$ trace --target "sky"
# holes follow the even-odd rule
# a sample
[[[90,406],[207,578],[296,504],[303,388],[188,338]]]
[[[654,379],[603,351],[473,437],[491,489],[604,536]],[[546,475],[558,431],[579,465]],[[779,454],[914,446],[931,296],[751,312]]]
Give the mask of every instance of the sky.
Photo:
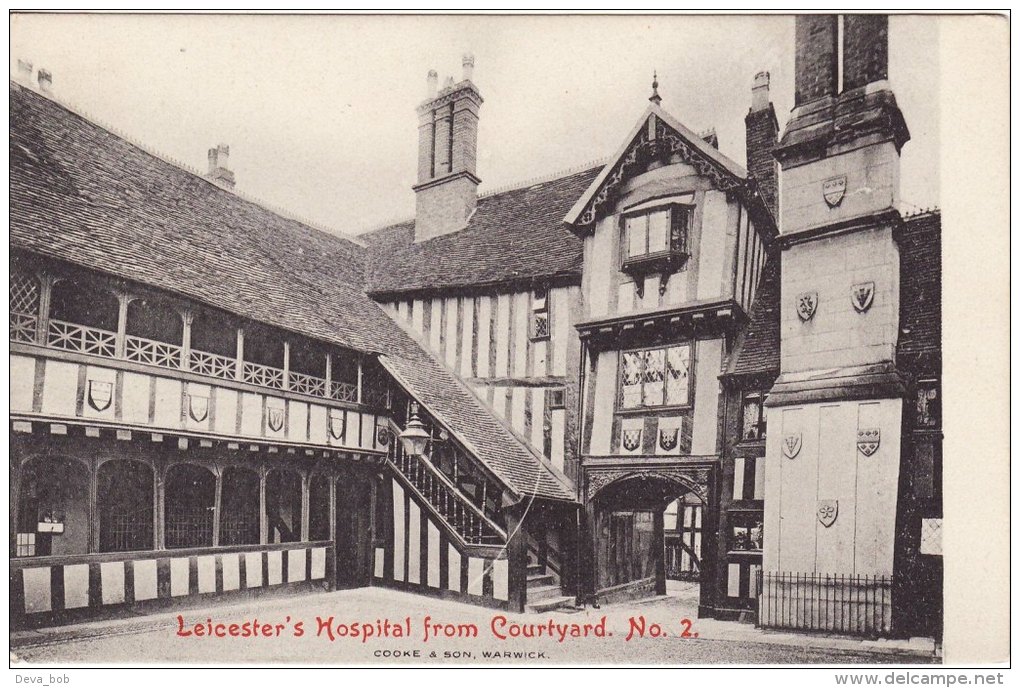
[[[793,16],[291,16],[19,14],[11,18],[11,71],[20,57],[52,72],[54,96],[155,151],[205,172],[208,148],[228,143],[238,191],[321,226],[352,235],[413,216],[417,152],[417,105],[425,98],[428,69],[460,81],[462,54],[475,55],[474,81],[485,100],[480,111],[477,173],[482,180],[480,193],[586,165],[614,154],[647,105],[653,72],[657,72],[663,107],[695,132],[715,127],[723,153],[744,164],[744,124],[753,76],[762,69],[771,72],[771,95],[782,128],[793,105]],[[894,15],[890,20],[890,81],[913,137],[902,150],[901,193],[904,211],[939,205],[938,97],[939,85],[938,43],[940,18]]]

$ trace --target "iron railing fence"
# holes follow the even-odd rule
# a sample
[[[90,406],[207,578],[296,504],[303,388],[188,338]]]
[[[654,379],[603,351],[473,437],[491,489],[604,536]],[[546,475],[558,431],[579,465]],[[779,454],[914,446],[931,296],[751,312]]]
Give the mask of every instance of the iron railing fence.
[[[756,582],[757,612],[756,625],[760,627],[818,631],[875,637],[889,635],[892,631],[892,597],[893,577],[880,575],[832,574],[759,571]]]

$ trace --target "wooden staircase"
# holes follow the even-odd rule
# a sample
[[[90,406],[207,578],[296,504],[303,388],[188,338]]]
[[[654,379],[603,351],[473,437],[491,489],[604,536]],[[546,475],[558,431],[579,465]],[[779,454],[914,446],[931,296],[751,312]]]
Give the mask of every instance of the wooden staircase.
[[[563,595],[559,575],[546,566],[539,563],[533,552],[529,551],[529,563],[527,569],[527,611],[535,613],[542,613],[557,609],[567,608],[574,609],[574,597]]]

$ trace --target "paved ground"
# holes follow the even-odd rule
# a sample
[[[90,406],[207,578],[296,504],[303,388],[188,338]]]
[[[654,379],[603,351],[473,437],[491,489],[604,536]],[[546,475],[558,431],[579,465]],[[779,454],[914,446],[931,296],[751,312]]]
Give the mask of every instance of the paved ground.
[[[933,662],[932,646],[923,644],[868,642],[855,639],[763,632],[745,624],[696,619],[696,588],[672,589],[676,596],[570,613],[560,612],[538,615],[512,614],[378,588],[262,600],[181,612],[186,637],[176,613],[12,634],[13,657],[31,663],[291,663],[320,664],[449,662],[499,664],[613,663],[617,664],[804,663],[847,664]],[[270,637],[210,637],[206,631],[211,621],[214,632],[243,634],[247,625]],[[537,634],[543,625],[542,637],[511,637],[516,633]],[[441,624],[426,635],[426,621]],[[587,637],[573,637],[572,633],[584,633],[587,624]],[[365,638],[366,625],[373,635]]]

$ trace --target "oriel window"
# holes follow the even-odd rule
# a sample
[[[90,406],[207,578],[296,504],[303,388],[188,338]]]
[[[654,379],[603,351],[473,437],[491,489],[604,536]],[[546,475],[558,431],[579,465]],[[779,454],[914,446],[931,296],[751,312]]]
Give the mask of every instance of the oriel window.
[[[627,260],[671,252],[685,252],[686,248],[690,211],[689,207],[675,204],[624,217],[626,254],[625,260]]]

